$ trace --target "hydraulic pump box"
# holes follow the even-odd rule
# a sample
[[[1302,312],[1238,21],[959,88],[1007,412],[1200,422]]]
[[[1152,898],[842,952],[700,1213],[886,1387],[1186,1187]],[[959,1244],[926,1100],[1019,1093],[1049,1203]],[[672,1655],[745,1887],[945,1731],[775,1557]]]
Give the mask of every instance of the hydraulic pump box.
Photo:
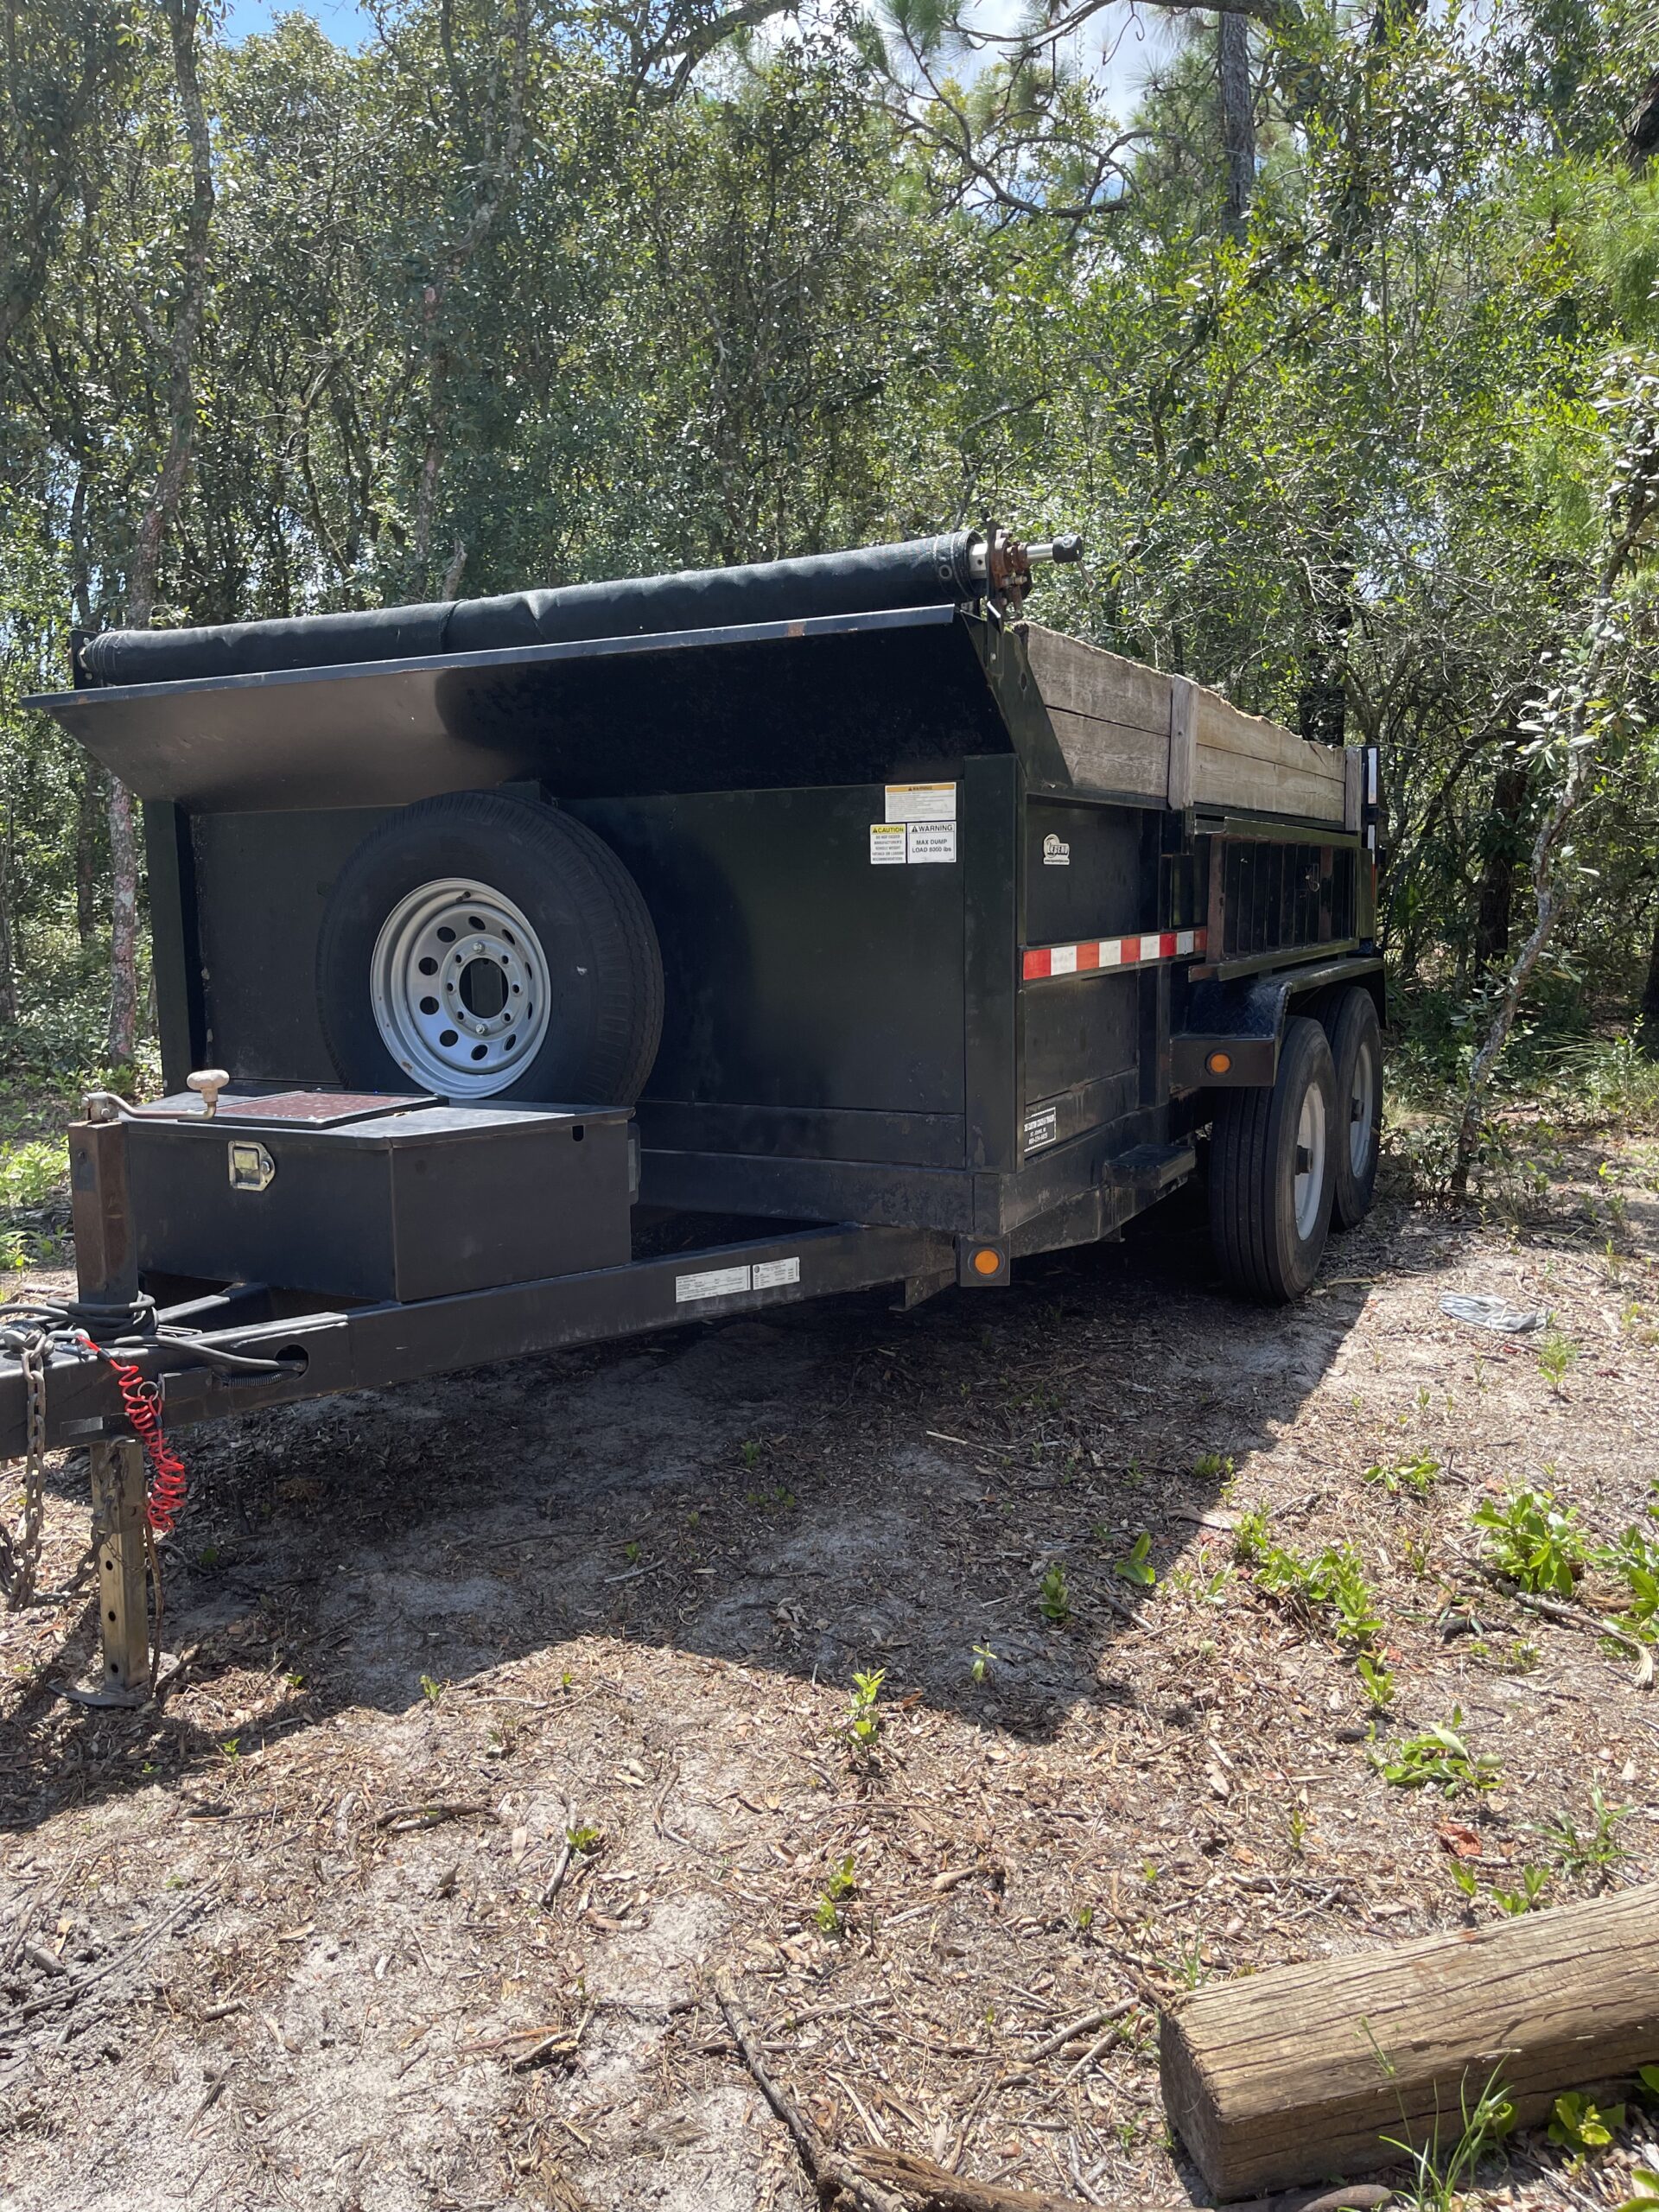
[[[251,1281],[344,1300],[414,1301],[620,1265],[631,1259],[630,1207],[638,1167],[626,1109],[448,1104],[404,1096],[309,1091],[223,1097],[211,1118],[195,1096],[169,1099],[125,1123],[131,1205],[141,1270],[178,1278]]]

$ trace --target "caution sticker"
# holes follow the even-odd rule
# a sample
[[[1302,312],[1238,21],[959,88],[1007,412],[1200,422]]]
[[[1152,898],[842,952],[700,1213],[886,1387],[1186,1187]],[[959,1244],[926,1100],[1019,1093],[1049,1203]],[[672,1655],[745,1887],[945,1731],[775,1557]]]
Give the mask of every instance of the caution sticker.
[[[956,783],[952,782],[886,785],[886,818],[888,823],[936,823],[954,822],[957,815]]]
[[[929,862],[954,862],[957,857],[957,826],[954,821],[936,823],[912,823],[906,825],[906,860],[911,865]]]
[[[901,822],[870,824],[870,861],[873,866],[905,865],[906,859],[906,826]]]

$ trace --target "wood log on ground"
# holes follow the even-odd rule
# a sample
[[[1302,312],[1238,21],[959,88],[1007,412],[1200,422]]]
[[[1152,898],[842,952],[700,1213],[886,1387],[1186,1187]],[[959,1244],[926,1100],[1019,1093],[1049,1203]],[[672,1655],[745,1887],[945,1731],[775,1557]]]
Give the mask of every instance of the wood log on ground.
[[[1496,2075],[1523,2126],[1542,2119],[1562,2091],[1629,2075],[1659,2057],[1659,1884],[1446,1937],[1413,1942],[1388,1950],[1275,1969],[1196,1992],[1165,2019],[1160,2056],[1167,2113],[1218,2202],[1299,2182],[1336,2178],[1396,2163],[1403,2154],[1385,2139],[1452,2147],[1463,2132],[1463,2115]]]

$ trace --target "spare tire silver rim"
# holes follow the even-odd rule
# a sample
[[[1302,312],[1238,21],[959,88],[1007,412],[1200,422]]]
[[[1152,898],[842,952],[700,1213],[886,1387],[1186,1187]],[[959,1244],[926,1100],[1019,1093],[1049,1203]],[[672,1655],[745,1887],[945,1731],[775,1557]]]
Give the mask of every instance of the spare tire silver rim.
[[[1294,1211],[1298,1239],[1305,1244],[1315,1233],[1325,1179],[1326,1117],[1325,1096],[1316,1084],[1310,1084],[1305,1093],[1299,1118],[1294,1183]]]
[[[378,1033],[393,1058],[419,1087],[448,1097],[482,1097],[503,1091],[525,1073],[543,1046],[550,1020],[547,963],[537,937],[520,909],[502,893],[471,878],[430,880],[405,894],[391,911],[378,936],[371,963],[371,996]]]

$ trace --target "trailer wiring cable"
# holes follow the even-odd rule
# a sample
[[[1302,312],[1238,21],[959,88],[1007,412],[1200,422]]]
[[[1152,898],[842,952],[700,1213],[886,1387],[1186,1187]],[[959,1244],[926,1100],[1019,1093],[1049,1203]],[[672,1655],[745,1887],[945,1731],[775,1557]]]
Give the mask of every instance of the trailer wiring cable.
[[[17,1535],[0,1522],[0,1590],[10,1611],[27,1607],[35,1594],[42,1541],[48,1365],[54,1355],[100,1358],[110,1367],[129,1427],[143,1447],[149,1471],[145,1502],[146,1532],[159,1606],[160,1576],[154,1543],[172,1533],[186,1501],[187,1470],[164,1434],[161,1388],[121,1352],[161,1344],[175,1346],[196,1363],[232,1372],[275,1374],[292,1371],[296,1363],[232,1352],[206,1344],[196,1332],[160,1321],[153,1299],[142,1295],[128,1306],[99,1308],[77,1301],[10,1301],[0,1304],[0,1354],[16,1357],[23,1378],[26,1402],[22,1522]],[[108,1344],[93,1336],[87,1323],[118,1332]],[[90,1546],[70,1586],[78,1589],[93,1553]]]

